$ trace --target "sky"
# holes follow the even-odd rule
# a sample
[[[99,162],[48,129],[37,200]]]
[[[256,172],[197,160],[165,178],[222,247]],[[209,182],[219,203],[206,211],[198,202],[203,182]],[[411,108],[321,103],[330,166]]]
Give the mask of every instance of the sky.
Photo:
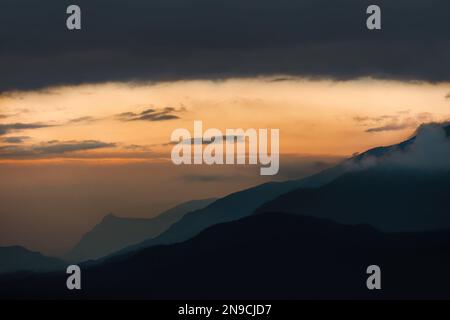
[[[379,146],[397,143],[411,136],[421,123],[449,121],[450,117],[450,46],[448,42],[450,21],[445,14],[450,8],[449,1],[377,1],[382,9],[382,31],[369,32],[365,26],[367,1],[347,0],[336,5],[334,1],[206,0],[105,1],[95,0],[76,2],[82,8],[82,31],[68,31],[65,27],[67,1],[3,0],[0,9],[0,245],[20,245],[52,255],[61,255],[73,246],[82,235],[109,213],[130,217],[150,217],[182,201],[220,196],[271,180],[297,179],[317,172],[357,153]],[[275,177],[259,176],[259,166],[174,166],[170,160],[170,134],[179,127],[192,131],[195,119],[203,121],[204,128],[280,129],[280,172]]]

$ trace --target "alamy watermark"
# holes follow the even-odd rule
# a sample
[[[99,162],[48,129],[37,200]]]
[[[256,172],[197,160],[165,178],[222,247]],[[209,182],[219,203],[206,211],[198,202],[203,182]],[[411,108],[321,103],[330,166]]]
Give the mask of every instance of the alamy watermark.
[[[67,29],[72,30],[81,30],[81,10],[80,6],[76,5],[71,5],[67,7],[66,12],[69,16],[67,17],[66,24]],[[367,7],[366,12],[369,16],[367,18],[366,23],[367,29],[372,30],[381,30],[381,8],[377,5],[371,5]]]
[[[188,129],[180,128],[173,131],[171,137],[171,142],[175,144],[172,150],[171,155],[172,162],[176,165],[206,164],[211,165],[235,164],[242,165],[247,164],[254,165],[261,164],[260,175],[276,175],[279,170],[279,129],[246,129],[226,129],[225,132],[215,128],[210,128],[203,132],[203,121],[194,121],[194,131],[192,136]]]

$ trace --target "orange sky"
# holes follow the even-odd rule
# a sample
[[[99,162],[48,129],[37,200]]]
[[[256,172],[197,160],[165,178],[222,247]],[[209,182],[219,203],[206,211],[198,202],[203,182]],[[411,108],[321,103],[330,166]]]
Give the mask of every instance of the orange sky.
[[[36,145],[51,140],[68,141],[94,140],[117,144],[114,149],[101,149],[101,157],[132,158],[145,151],[144,158],[163,158],[170,154],[170,147],[163,144],[170,142],[170,133],[177,128],[187,128],[193,131],[193,120],[202,120],[205,128],[279,128],[281,132],[281,153],[296,154],[349,155],[375,146],[393,143],[411,134],[420,122],[439,121],[450,118],[450,100],[445,98],[450,89],[450,84],[437,85],[388,81],[378,81],[367,79],[346,82],[312,81],[297,79],[278,81],[263,78],[220,81],[191,81],[156,84],[137,84],[133,85],[114,83],[54,88],[43,91],[12,94],[0,98],[0,113],[7,116],[1,123],[42,123],[55,125],[47,128],[11,132],[6,136],[28,136],[25,145]],[[127,112],[138,113],[150,108],[161,110],[166,107],[172,107],[178,119],[162,121],[119,121],[116,115]],[[387,126],[399,126],[403,129],[366,133],[367,129]],[[99,150],[83,152],[98,155]]]

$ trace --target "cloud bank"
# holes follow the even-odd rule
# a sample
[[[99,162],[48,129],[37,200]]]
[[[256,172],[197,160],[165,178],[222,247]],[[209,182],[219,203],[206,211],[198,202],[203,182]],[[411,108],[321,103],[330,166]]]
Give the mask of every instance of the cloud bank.
[[[337,3],[332,0],[260,0],[256,1],[226,0],[154,0],[150,1],[130,0],[80,0],[76,2],[82,8],[82,30],[74,32],[65,29],[66,9],[73,2],[66,0],[3,0],[0,12],[0,37],[2,44],[0,55],[0,92],[41,88],[65,84],[96,83],[108,81],[158,81],[188,79],[215,79],[277,75],[347,79],[370,76],[389,79],[435,81],[450,81],[450,44],[448,40],[450,2],[446,0],[425,1],[421,0],[380,0],[376,2],[382,8],[382,31],[369,31],[366,27],[366,9],[374,1],[362,0],[348,0]]]

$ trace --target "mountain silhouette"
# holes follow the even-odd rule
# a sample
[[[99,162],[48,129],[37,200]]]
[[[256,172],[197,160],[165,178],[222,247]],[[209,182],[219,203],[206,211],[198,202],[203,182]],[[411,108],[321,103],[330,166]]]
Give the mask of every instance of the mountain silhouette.
[[[96,259],[108,255],[125,247],[157,236],[171,225],[180,219],[187,213],[205,207],[216,199],[204,199],[191,201],[178,205],[164,212],[153,218],[126,218],[120,217],[110,214],[104,217],[102,221],[91,230],[84,235],[79,242],[67,255],[67,259],[71,261],[83,261],[91,259]]]
[[[141,249],[147,247],[162,244],[170,244],[184,241],[189,239],[196,235],[203,230],[209,227],[220,223],[232,221],[248,216],[256,209],[267,201],[296,188],[302,185],[302,181],[289,181],[285,182],[270,182],[245,190],[231,194],[214,202],[205,208],[188,213],[179,221],[175,223],[166,231],[157,237],[142,242],[124,249],[114,254],[120,254]],[[310,183],[315,182],[311,178]],[[325,181],[327,179],[320,176]]]
[[[82,265],[82,290],[78,292],[65,289],[66,274],[61,271],[45,274],[17,275],[13,277],[0,277],[0,297],[19,298],[133,299],[361,299],[450,298],[450,231],[405,233],[385,233],[367,225],[344,225],[325,219],[275,212],[255,215],[231,222],[217,225],[207,229],[195,237],[182,243],[146,248],[137,252],[111,258],[95,266]],[[368,290],[366,286],[367,275],[366,270],[369,265],[380,265],[382,290]]]
[[[299,188],[268,202],[256,211],[258,212],[281,212],[305,214],[318,217],[327,217],[342,223],[366,223],[386,231],[431,230],[450,227],[450,212],[448,202],[450,198],[450,126],[441,126],[434,124],[420,127],[417,135],[394,148],[390,147],[373,149],[371,153],[362,155],[346,164],[353,169],[327,184],[316,188]]]
[[[271,182],[231,194],[223,198],[217,200],[203,209],[191,212],[174,224],[159,236],[128,247],[118,252],[120,254],[151,246],[162,244],[169,244],[184,241],[196,235],[203,230],[215,224],[232,221],[251,215],[256,210],[264,204],[284,194],[299,188],[317,188],[325,185],[345,174],[355,170],[359,170],[361,166],[365,166],[367,162],[379,159],[389,158],[390,155],[402,154],[412,146],[416,145],[418,133],[405,141],[395,145],[390,146],[373,148],[363,153],[350,158],[335,166],[308,177],[302,179],[283,182]],[[425,127],[437,127],[446,137],[450,137],[450,125],[443,125],[433,124]],[[333,209],[330,214],[334,213]]]
[[[0,274],[22,271],[33,272],[38,272],[55,270],[64,267],[65,263],[64,261],[59,259],[45,256],[37,252],[30,251],[23,247],[19,246],[11,246],[7,247],[0,247]]]
[[[310,189],[300,188],[283,195],[274,200],[267,203],[257,210],[257,213],[266,212],[280,212],[305,214],[317,217],[330,218],[339,222],[348,224],[365,223],[386,231],[404,231],[435,230],[445,228],[450,228],[450,210],[449,206],[450,192],[450,171],[429,172],[406,170],[375,168],[347,173],[325,186]]]

